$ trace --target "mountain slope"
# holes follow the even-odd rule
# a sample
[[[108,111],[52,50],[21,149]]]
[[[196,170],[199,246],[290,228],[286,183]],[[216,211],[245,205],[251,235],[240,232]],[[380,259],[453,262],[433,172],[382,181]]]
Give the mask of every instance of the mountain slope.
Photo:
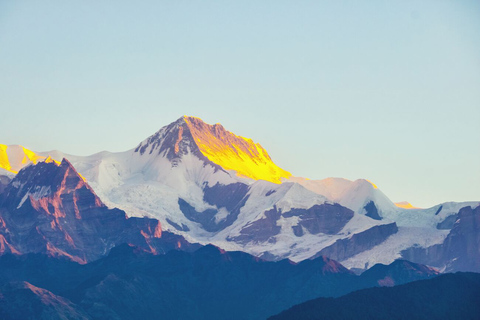
[[[83,266],[37,255],[30,255],[19,257],[6,256],[0,257],[0,281],[25,281],[44,288],[67,299],[84,310],[94,318],[103,318],[106,313],[122,319],[148,319],[157,318],[159,314],[168,319],[263,319],[271,313],[280,311],[289,306],[318,296],[331,295],[337,296],[357,288],[356,276],[336,262],[323,257],[315,260],[295,264],[285,260],[278,262],[267,262],[242,252],[225,252],[213,246],[206,246],[192,253],[177,251],[171,251],[164,255],[155,256],[127,245],[122,245],[113,249],[107,257]]]
[[[85,320],[92,318],[82,309],[69,301],[68,299],[55,295],[47,290],[36,287],[27,282],[11,282],[0,287],[0,318],[5,320],[28,319],[38,319],[42,320],[61,319]]]
[[[361,290],[338,298],[320,298],[298,305],[275,316],[268,318],[272,320],[303,319],[405,319],[478,319],[480,312],[480,274],[472,273],[457,273],[442,275],[433,279],[418,281],[403,285],[390,288],[374,288]]]
[[[424,265],[415,263],[405,260],[397,260],[388,265],[380,264],[375,265],[361,274],[361,278],[365,283],[365,287],[370,286],[374,283],[378,284],[378,286],[389,287],[403,284],[422,279],[432,278],[441,275],[439,271]]]
[[[475,208],[467,207],[462,208],[455,217],[456,221],[445,239],[443,243],[425,248],[414,246],[402,251],[402,257],[416,262],[428,264],[449,272],[454,271],[467,271],[480,272],[480,205]]]

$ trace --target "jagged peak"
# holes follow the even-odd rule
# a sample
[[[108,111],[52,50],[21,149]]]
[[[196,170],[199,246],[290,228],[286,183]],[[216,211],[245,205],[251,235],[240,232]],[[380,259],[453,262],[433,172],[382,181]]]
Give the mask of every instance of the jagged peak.
[[[55,198],[65,194],[74,193],[78,190],[83,189],[89,190],[86,192],[90,194],[96,206],[105,206],[95,193],[91,187],[87,184],[85,179],[81,176],[67,159],[63,158],[61,162],[55,161],[41,161],[36,164],[32,164],[22,168],[9,184],[5,192],[8,195],[12,195],[18,202],[17,209],[21,207],[25,201],[29,199],[38,200],[44,198]]]
[[[212,125],[205,123],[201,118],[184,115],[172,123],[164,127],[138,145],[134,152],[153,154],[155,152],[166,156],[170,159],[176,158],[190,152],[221,167],[226,170],[233,170],[240,176],[258,180],[265,180],[276,183],[280,183],[282,178],[288,178],[292,175],[276,165],[266,151],[259,143],[255,143],[252,139],[239,136],[227,130],[219,123]]]
[[[38,183],[42,180],[37,180],[36,177],[40,177],[37,179],[44,179],[43,182],[49,184],[57,180],[64,180],[67,174],[69,178],[73,179],[77,178],[85,183],[85,179],[80,175],[70,161],[64,158],[60,162],[52,159],[49,157],[42,161],[38,162],[37,164],[33,164],[26,167],[21,170],[20,171],[15,179],[21,179],[27,177],[32,181]],[[50,171],[48,175],[44,173],[47,171]],[[28,172],[28,175],[23,174],[23,172]]]

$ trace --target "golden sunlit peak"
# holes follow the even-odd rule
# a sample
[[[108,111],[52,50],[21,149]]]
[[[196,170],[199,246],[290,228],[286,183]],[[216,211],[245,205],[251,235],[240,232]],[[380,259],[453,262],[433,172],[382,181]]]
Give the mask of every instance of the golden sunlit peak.
[[[186,122],[187,121],[190,119],[194,119],[204,122],[201,118],[193,116],[183,115],[181,119],[183,118]]]
[[[366,179],[366,181],[370,183],[373,187],[374,189],[378,189],[377,185],[372,182],[371,181]]]
[[[408,202],[406,201],[401,201],[403,202],[399,202],[395,203],[396,206],[400,208],[407,209],[419,209],[419,208],[414,206]]]
[[[62,163],[54,159],[49,155],[44,161],[44,162],[49,163],[54,163],[58,166]]]
[[[0,144],[0,167],[12,173],[17,174],[22,168],[31,163],[36,164],[41,161],[44,161],[48,163],[53,162],[59,166],[60,162],[53,159],[49,156],[47,157],[41,156],[30,150],[22,146],[18,145],[13,145],[9,146]]]
[[[281,183],[281,178],[289,178],[291,174],[275,165],[270,157],[260,144],[256,143],[251,139],[238,136],[228,131],[220,124],[211,125],[196,117],[184,116],[184,119],[193,138],[201,153],[211,161],[219,165],[226,170],[232,170],[236,171],[238,175],[258,180],[265,180],[276,183]]]
[[[0,144],[0,168],[1,168],[13,173],[17,173],[17,171],[13,170],[10,163],[8,156],[7,150],[8,146],[6,145]]]
[[[22,168],[28,164],[31,163],[35,164],[39,161],[46,158],[36,154],[36,153],[19,145],[15,145],[9,146],[1,144],[0,147],[0,167],[8,171],[16,174]]]
[[[22,148],[25,155],[25,156],[22,161],[22,164],[25,164],[29,162],[29,161],[35,164],[39,161],[43,159],[45,159],[46,158],[38,155],[34,152],[30,150],[23,147]]]

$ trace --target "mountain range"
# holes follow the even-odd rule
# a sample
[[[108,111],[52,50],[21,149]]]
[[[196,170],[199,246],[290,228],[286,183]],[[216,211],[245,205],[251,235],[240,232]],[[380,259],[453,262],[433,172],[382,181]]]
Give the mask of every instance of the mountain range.
[[[303,317],[315,319],[318,309],[328,308],[327,317],[355,315],[358,301],[366,301],[365,314],[370,314],[373,301],[383,301],[381,295],[409,294],[412,290],[422,290],[433,295],[436,286],[417,284],[418,280],[434,278],[445,272],[466,271],[480,272],[480,202],[444,203],[426,209],[416,208],[407,203],[393,204],[374,183],[363,179],[354,181],[338,178],[311,180],[295,176],[276,165],[261,145],[227,131],[220,124],[210,125],[195,117],[181,117],[127,151],[118,153],[103,152],[86,157],[65,154],[59,151],[35,152],[20,146],[0,146],[0,318],[5,319],[31,318],[40,319],[139,319],[159,317],[185,319],[263,319],[296,305],[300,305],[277,316],[283,319]],[[466,277],[458,276],[449,282],[450,287],[469,297],[473,291],[460,291]],[[414,284],[394,291],[366,288],[399,286],[410,282]],[[427,307],[440,303],[438,299],[418,299]],[[330,313],[344,303],[353,305],[342,313]],[[456,303],[455,308],[471,307],[472,300]],[[385,307],[377,314],[392,316]],[[408,317],[418,311],[412,306]],[[320,297],[329,298],[302,303]]]
[[[394,204],[373,182],[362,179],[354,181],[338,178],[315,180],[292,176],[289,172],[278,167],[260,144],[232,133],[219,124],[208,125],[199,118],[184,116],[162,128],[130,150],[118,153],[103,152],[85,157],[66,154],[59,151],[34,152],[19,146],[0,146],[0,164],[5,177],[11,177],[25,166],[47,160],[59,163],[64,159],[68,160],[107,207],[123,209],[129,217],[147,217],[159,220],[162,230],[181,235],[190,243],[213,244],[226,250],[244,251],[267,260],[289,259],[296,262],[324,255],[336,260],[349,268],[364,269],[377,263],[390,263],[399,258],[426,261],[443,270],[456,270],[450,262],[457,257],[451,256],[428,260],[420,249],[442,246],[458,219],[460,209],[464,207],[476,208],[480,202],[443,203],[427,209],[414,208],[407,203]]]

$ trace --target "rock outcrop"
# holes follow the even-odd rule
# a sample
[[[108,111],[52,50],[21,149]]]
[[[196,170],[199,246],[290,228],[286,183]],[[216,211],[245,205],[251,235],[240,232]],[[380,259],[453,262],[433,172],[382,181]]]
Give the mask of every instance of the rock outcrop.
[[[162,233],[161,226],[158,220],[146,218],[127,218],[125,212],[118,209],[110,209],[106,207],[89,186],[65,158],[60,164],[53,162],[42,162],[23,168],[8,185],[0,196],[0,253],[46,253],[52,256],[64,256],[80,263],[86,263],[106,255],[111,248],[122,243],[130,243],[152,253],[161,253],[177,248],[191,246],[183,237],[169,233]]]
[[[398,230],[396,223],[388,223],[390,224],[379,225],[371,228],[359,233],[355,234],[348,238],[340,239],[331,245],[323,249],[311,258],[315,258],[319,256],[327,256],[335,260],[342,261],[359,253],[370,249],[386,240],[391,235],[397,232]]]
[[[445,239],[443,243],[426,248],[413,247],[406,250],[402,251],[402,256],[408,260],[433,266],[444,269],[447,271],[467,271],[480,272],[480,205],[475,208],[468,206],[463,208],[458,212],[457,219],[448,235]]]

